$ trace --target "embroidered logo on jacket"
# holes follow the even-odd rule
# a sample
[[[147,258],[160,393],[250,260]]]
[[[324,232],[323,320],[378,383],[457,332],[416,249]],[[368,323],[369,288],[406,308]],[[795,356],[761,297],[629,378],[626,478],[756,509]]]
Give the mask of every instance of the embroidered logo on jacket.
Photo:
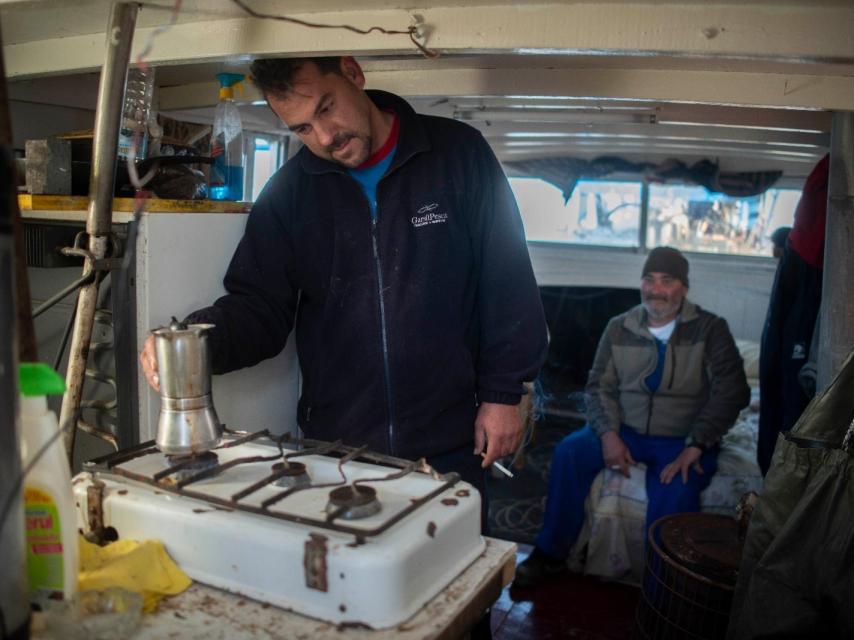
[[[417,214],[410,219],[413,227],[417,228],[433,224],[446,223],[448,219],[448,213],[436,212],[439,207],[437,201],[429,204],[425,205],[418,209]]]

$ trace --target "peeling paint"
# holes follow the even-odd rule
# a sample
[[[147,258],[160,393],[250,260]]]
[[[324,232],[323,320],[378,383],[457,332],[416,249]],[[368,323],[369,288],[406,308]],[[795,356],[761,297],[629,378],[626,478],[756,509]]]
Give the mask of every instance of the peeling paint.
[[[327,570],[327,537],[317,533],[309,533],[309,539],[305,542],[304,549],[304,555],[303,562],[305,574],[305,581],[308,588],[315,589],[324,592],[328,591]]]

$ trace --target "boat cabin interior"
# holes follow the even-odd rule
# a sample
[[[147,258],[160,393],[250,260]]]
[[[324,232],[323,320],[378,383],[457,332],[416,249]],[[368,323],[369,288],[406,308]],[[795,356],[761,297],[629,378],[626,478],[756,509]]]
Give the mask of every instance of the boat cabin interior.
[[[253,203],[270,177],[302,148],[300,140],[272,111],[249,78],[250,62],[265,57],[353,56],[364,71],[366,87],[400,95],[419,113],[455,119],[479,130],[502,165],[517,202],[550,333],[549,357],[530,393],[525,447],[505,462],[519,477],[514,485],[497,473],[490,480],[491,534],[530,545],[542,518],[549,458],[558,440],[584,423],[584,387],[602,331],[610,318],[638,304],[641,268],[653,247],[678,247],[690,261],[689,299],[725,319],[744,359],[748,381],[758,390],[759,349],[778,266],[772,233],[792,225],[806,179],[828,153],[850,207],[854,124],[854,5],[848,0],[731,1],[679,0],[538,1],[344,0],[144,0],[128,29],[113,31],[116,39],[131,38],[127,101],[134,81],[144,92],[147,153],[160,175],[141,215],[134,215],[134,191],[122,161],[114,187],[112,228],[125,265],[105,278],[97,303],[73,465],[153,439],[161,400],[137,370],[137,354],[148,331],[209,303],[223,292],[222,279]],[[86,226],[93,144],[113,3],[99,0],[1,0],[0,21],[12,147],[20,165],[19,194],[38,357],[66,371],[76,296],[44,304],[81,277],[82,255],[60,254]],[[629,637],[639,596],[644,551],[642,533],[634,551],[606,549],[577,558],[576,571],[607,578],[547,588],[540,601],[506,590],[492,613],[495,638],[550,637]],[[294,418],[302,380],[292,338],[280,356],[248,369],[215,377],[212,388],[221,420],[234,428],[298,434]],[[223,73],[246,76],[232,95],[242,121],[243,203],[207,200],[206,164]],[[706,510],[729,514],[744,491],[762,491],[762,477],[755,463],[758,391],[745,411],[731,435],[732,463],[716,502],[709,495]],[[821,357],[838,368],[851,340],[852,310],[849,300],[852,249],[843,244],[824,256],[837,267],[833,304]],[[70,140],[71,188],[62,195],[31,191],[28,140]],[[548,603],[570,597],[585,605],[569,609]],[[623,563],[604,571],[605,553]],[[838,232],[838,244],[853,239],[848,227]],[[603,514],[612,531],[625,531]],[[603,601],[616,603],[611,617]]]

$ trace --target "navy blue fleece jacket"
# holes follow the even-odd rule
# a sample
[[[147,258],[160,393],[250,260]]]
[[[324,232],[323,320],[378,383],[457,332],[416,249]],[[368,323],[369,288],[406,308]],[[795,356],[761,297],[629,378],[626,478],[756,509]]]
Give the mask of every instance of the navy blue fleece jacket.
[[[479,131],[453,120],[416,114],[404,100],[385,92],[367,92],[380,108],[395,110],[401,119],[396,157],[377,187],[377,215],[374,222],[363,190],[345,168],[312,155],[305,147],[272,177],[253,208],[224,280],[228,293],[208,308],[192,313],[189,320],[211,322],[215,373],[221,373],[253,365],[280,352],[294,327],[303,380],[297,419],[307,437],[343,441],[408,458],[442,453],[471,442],[477,402],[518,403],[525,382],[535,378],[547,352],[546,324],[517,206],[503,171]]]

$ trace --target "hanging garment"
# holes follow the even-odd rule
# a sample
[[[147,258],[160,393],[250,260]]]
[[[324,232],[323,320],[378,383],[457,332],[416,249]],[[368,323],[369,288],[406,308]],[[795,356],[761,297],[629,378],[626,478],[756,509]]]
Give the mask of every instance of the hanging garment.
[[[760,364],[760,410],[757,453],[757,461],[763,474],[767,474],[779,432],[790,430],[800,417],[810,400],[799,379],[800,370],[808,363],[821,300],[823,270],[807,263],[791,246],[787,246],[778,266],[761,339]]]
[[[763,474],[767,474],[778,433],[792,429],[810,400],[799,379],[800,370],[810,361],[812,340],[820,307],[822,291],[824,237],[826,223],[829,158],[827,154],[813,169],[806,181],[796,210],[794,224],[776,273],[761,341],[760,370],[760,413],[757,461]]]
[[[792,431],[780,436],[760,500],[753,514],[744,547],[728,635],[733,640],[790,637],[854,637],[854,571],[854,465],[854,355],[853,351],[828,389],[812,401]]]

